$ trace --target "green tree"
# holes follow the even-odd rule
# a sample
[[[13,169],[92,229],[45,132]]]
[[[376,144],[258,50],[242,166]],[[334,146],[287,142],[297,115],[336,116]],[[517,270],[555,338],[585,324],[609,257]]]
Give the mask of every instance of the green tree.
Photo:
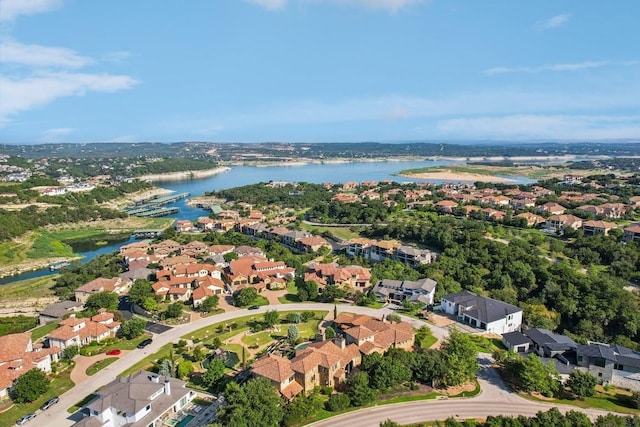
[[[234,305],[241,307],[245,307],[250,305],[254,303],[258,296],[256,289],[252,287],[247,287],[240,290],[241,291],[236,291],[233,295]]]
[[[212,389],[219,380],[224,376],[225,366],[223,361],[219,358],[215,358],[209,361],[209,365],[202,377],[202,382],[205,387]]]
[[[141,318],[133,317],[132,319],[123,322],[118,333],[122,337],[129,340],[139,337],[144,331],[146,327],[147,321]]]
[[[185,360],[178,363],[176,371],[177,371],[177,377],[181,379],[183,379],[189,377],[194,371],[193,363],[189,361]]]
[[[268,310],[264,315],[264,321],[265,325],[267,328],[271,328],[277,324],[279,320],[279,312],[276,310]]]
[[[30,370],[18,378],[14,384],[10,394],[13,401],[17,403],[27,403],[32,402],[47,392],[50,383],[45,373],[39,369],[35,368]]]
[[[167,377],[173,377],[174,375],[174,365],[172,361],[173,360],[166,358],[168,359],[162,359],[160,362],[159,370],[158,371],[159,375],[161,375]]]
[[[179,318],[181,315],[183,311],[184,306],[182,302],[178,301],[175,302],[168,305],[166,310],[164,313],[165,318]]]
[[[441,350],[443,357],[444,363],[447,368],[443,374],[442,381],[444,385],[449,386],[459,385],[467,381],[473,380],[476,376],[479,367],[477,359],[477,351],[475,346],[470,337],[454,328],[452,328],[448,337],[442,345]]]
[[[336,299],[340,299],[345,297],[348,292],[339,286],[335,285],[327,285],[322,291],[321,295],[321,299],[326,302],[332,302]]]
[[[256,378],[248,381],[241,386],[233,382],[228,384],[225,391],[226,404],[220,409],[217,420],[221,425],[228,427],[270,427],[277,426],[281,423],[284,414],[283,410],[284,402],[279,392],[274,388],[269,380],[265,378]]]
[[[150,311],[156,310],[158,306],[158,302],[154,296],[149,296],[144,299],[142,303],[142,306],[145,310]]]
[[[537,355],[533,354],[523,358],[517,371],[517,379],[523,389],[529,392],[538,392],[549,397],[553,396],[558,389],[560,384],[559,379],[559,375],[555,369],[551,364],[545,365]]]
[[[104,308],[108,310],[116,310],[118,306],[118,296],[115,292],[104,291],[102,292],[98,292],[90,295],[85,303],[85,308],[90,310],[92,309],[97,310],[101,308]]]
[[[585,397],[592,397],[595,393],[595,388],[597,384],[597,378],[588,372],[575,369],[571,372],[568,379],[565,384],[566,387],[570,388],[572,393],[582,401]]]
[[[283,422],[285,426],[289,426],[300,425],[305,420],[309,418],[322,408],[324,402],[316,392],[309,395],[302,393],[296,396],[285,408]]]
[[[290,324],[287,331],[287,335],[288,339],[292,342],[295,342],[299,337],[299,331],[297,325],[293,324]]]
[[[373,387],[370,387],[369,378],[366,372],[358,372],[347,381],[347,394],[354,406],[362,406],[371,403],[375,400],[377,393]]]
[[[143,305],[146,298],[154,296],[154,292],[152,287],[152,283],[148,280],[142,279],[137,279],[132,285],[128,293],[130,301],[139,305]]]
[[[298,290],[298,296],[301,301],[311,301],[316,300],[318,296],[319,290],[318,286],[316,282],[312,280],[306,281],[300,280],[297,286]]]
[[[219,301],[219,296],[217,295],[213,295],[206,298],[205,299],[202,303],[200,307],[201,310],[205,312],[209,312],[213,311],[218,307]]]
[[[336,337],[336,332],[334,328],[330,326],[325,329],[325,338],[328,339],[332,339]]]
[[[202,345],[198,345],[193,349],[192,354],[193,359],[195,362],[199,362],[204,360],[206,358],[207,354]]]
[[[63,354],[64,359],[68,360],[72,360],[79,352],[79,347],[76,345],[69,345],[64,349]]]

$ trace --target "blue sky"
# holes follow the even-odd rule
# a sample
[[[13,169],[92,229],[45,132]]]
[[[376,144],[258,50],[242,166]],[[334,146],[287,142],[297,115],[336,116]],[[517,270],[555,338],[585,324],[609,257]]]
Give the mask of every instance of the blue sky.
[[[0,0],[0,143],[134,141],[297,142],[436,140],[591,140],[621,138],[640,139],[640,0],[540,0],[525,2],[507,0],[111,0]]]

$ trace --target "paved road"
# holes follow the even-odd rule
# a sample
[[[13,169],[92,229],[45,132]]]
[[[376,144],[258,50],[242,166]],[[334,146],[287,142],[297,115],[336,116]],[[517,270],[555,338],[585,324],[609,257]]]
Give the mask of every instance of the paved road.
[[[533,416],[540,411],[545,411],[555,406],[563,412],[570,410],[576,410],[583,411],[592,418],[608,413],[605,411],[580,409],[576,407],[537,403],[524,399],[513,393],[506,387],[495,370],[491,365],[492,361],[490,355],[482,354],[479,359],[481,366],[478,378],[481,386],[481,392],[478,396],[466,399],[436,400],[420,401],[374,407],[356,411],[308,425],[318,427],[338,427],[342,426],[357,427],[374,427],[389,418],[402,425],[411,424],[427,421],[444,420],[452,416],[460,420],[472,418],[483,418],[490,415],[500,415],[515,416],[520,415]]]
[[[368,408],[353,412],[312,424],[316,427],[342,426],[357,427],[372,427],[389,418],[401,424],[417,423],[427,420],[443,420],[452,415],[461,419],[485,417],[489,415],[520,415],[533,416],[539,411],[548,409],[556,405],[537,403],[526,400],[510,392],[490,365],[491,361],[490,355],[481,355],[481,369],[479,376],[482,391],[479,396],[467,399],[437,400],[412,402]],[[124,370],[169,342],[176,342],[183,336],[206,326],[244,316],[260,314],[275,309],[280,311],[333,310],[334,304],[309,304],[287,304],[261,307],[257,310],[239,310],[205,318],[188,324],[177,326],[163,334],[154,336],[153,343],[142,350],[133,350],[114,363],[63,395],[55,409],[39,413],[37,417],[38,423],[54,426],[69,426],[74,422],[65,410],[112,380]],[[376,316],[386,315],[393,312],[387,308],[377,309],[345,305],[338,305],[338,310]],[[434,335],[439,339],[446,338],[448,330],[428,324]],[[417,319],[403,317],[417,328],[427,324]],[[607,413],[603,411],[592,410],[583,410],[592,417]],[[581,410],[577,407],[558,406],[562,411],[571,410]],[[33,420],[29,425],[36,425]]]
[[[156,352],[164,345],[170,342],[177,342],[183,336],[206,326],[248,315],[255,315],[264,313],[268,310],[291,311],[320,310],[330,311],[334,309],[334,304],[300,303],[263,306],[256,310],[239,310],[225,313],[198,320],[194,322],[173,327],[172,329],[159,335],[154,335],[153,343],[143,349],[136,349],[124,355],[117,361],[95,375],[91,377],[91,381],[84,381],[60,397],[60,401],[55,409],[39,413],[37,417],[38,423],[45,423],[52,426],[70,426],[74,421],[70,419],[66,409],[80,401],[100,387],[110,382],[123,371],[148,355]],[[377,309],[346,305],[339,305],[337,310],[376,316],[387,315],[393,311],[385,308]],[[437,338],[441,339],[447,336],[447,330],[429,325]],[[412,318],[404,318],[418,328],[426,323]],[[27,425],[36,425],[35,420]]]

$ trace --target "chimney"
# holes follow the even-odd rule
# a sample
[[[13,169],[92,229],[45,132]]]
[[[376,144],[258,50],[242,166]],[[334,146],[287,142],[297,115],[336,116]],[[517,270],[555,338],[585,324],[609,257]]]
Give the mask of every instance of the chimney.
[[[151,377],[150,375],[150,380],[154,383],[159,383],[159,377],[156,375],[152,375]]]
[[[346,340],[343,335],[339,335],[335,337],[334,342],[340,349],[344,349],[346,346]]]
[[[171,395],[171,391],[170,382],[167,378],[164,383],[164,390],[167,396],[169,396]]]

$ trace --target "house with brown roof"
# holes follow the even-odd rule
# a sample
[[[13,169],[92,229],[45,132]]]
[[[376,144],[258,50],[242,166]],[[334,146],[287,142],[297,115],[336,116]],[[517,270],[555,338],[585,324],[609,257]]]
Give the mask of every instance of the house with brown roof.
[[[0,336],[0,400],[6,397],[15,380],[27,372],[33,369],[39,369],[45,372],[51,372],[51,362],[59,360],[57,354],[59,351],[59,347],[43,348],[41,344],[33,345],[31,338],[31,332],[23,332],[25,333],[11,334]]]
[[[344,383],[352,369],[360,365],[361,361],[361,352],[355,344],[347,344],[343,338],[336,338],[335,342],[328,340],[312,343],[305,348],[296,350],[295,356],[291,359],[286,359],[276,355],[268,355],[255,361],[251,367],[253,375],[269,379],[282,395],[290,400],[300,393],[311,393],[315,387],[335,387]]]
[[[315,281],[321,288],[328,285],[345,286],[355,290],[364,290],[371,286],[370,282],[371,276],[370,270],[364,267],[356,265],[346,266],[341,266],[336,263],[317,263],[311,265],[304,276],[304,281]]]
[[[114,338],[120,327],[120,322],[114,321],[114,314],[107,312],[103,309],[96,315],[90,318],[78,318],[74,315],[57,323],[60,327],[52,331],[47,337],[50,347],[57,347],[61,350],[73,345],[81,347],[95,341],[99,342],[107,338]]]
[[[325,238],[318,236],[310,236],[301,238],[296,242],[299,249],[303,252],[316,252],[323,247],[327,247],[327,248],[331,249],[331,245],[329,243]]]
[[[547,220],[543,217],[529,212],[525,212],[519,214],[514,217],[517,218],[523,218],[527,221],[527,226],[532,227],[543,223]]]
[[[623,240],[626,242],[636,241],[640,241],[640,224],[634,224],[623,229]]]
[[[548,202],[542,205],[541,205],[536,208],[536,212],[541,213],[545,213],[553,215],[559,215],[563,214],[566,210],[563,206],[557,203],[552,202]]]
[[[174,222],[174,227],[177,232],[188,232],[193,231],[194,227],[195,229],[193,222],[189,220],[183,219],[179,220],[176,220],[175,224]]]
[[[438,211],[438,212],[448,214],[452,214],[454,209],[458,207],[458,203],[455,202],[450,200],[445,200],[438,202],[434,205]]]
[[[415,332],[410,324],[405,322],[395,323],[383,321],[379,320],[367,315],[356,315],[349,313],[340,313],[334,321],[339,327],[340,333],[344,334],[347,344],[356,344],[362,354],[370,354],[376,352],[381,354],[390,348],[401,348],[408,351],[412,349],[415,342]]]
[[[588,221],[583,222],[582,229],[585,235],[608,235],[609,231],[617,227],[615,223],[608,222],[600,220]]]
[[[583,222],[581,218],[575,216],[573,215],[568,214],[564,215],[553,215],[548,218],[545,223],[545,230],[552,232],[563,232],[567,229],[571,228],[575,230],[579,229],[582,225]]]
[[[75,300],[84,304],[86,302],[90,295],[100,292],[113,292],[119,295],[127,293],[130,288],[132,283],[129,281],[123,280],[119,277],[109,279],[100,277],[102,278],[97,278],[81,286],[74,291]]]

